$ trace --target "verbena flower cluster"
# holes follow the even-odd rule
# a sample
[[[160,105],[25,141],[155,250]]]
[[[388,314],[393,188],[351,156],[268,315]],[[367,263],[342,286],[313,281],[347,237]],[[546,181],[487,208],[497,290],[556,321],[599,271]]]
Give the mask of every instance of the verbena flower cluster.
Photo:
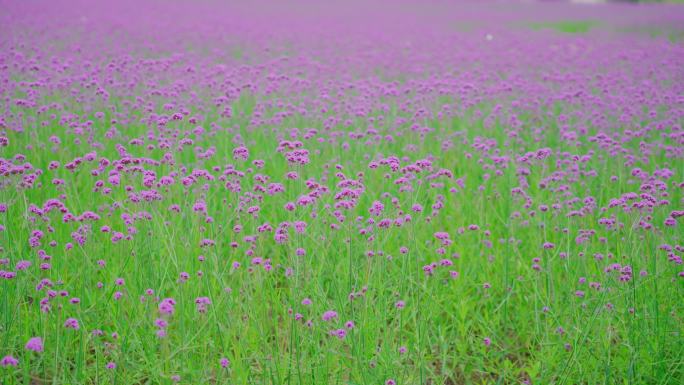
[[[114,1],[109,4],[61,1],[2,2],[0,27],[0,384],[160,384],[467,384],[681,383],[684,280],[684,57],[682,8],[614,5],[589,8],[561,4],[504,8],[442,3],[244,3]]]

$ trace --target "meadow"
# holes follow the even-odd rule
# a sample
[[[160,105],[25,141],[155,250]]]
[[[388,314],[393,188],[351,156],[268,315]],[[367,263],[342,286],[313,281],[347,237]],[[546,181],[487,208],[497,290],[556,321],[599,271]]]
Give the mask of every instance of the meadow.
[[[261,384],[285,385],[636,384],[681,385],[684,381],[684,29],[684,6],[630,5],[387,3],[244,3],[121,1],[110,4],[60,0],[27,2],[0,1],[0,383],[4,385],[81,384]]]

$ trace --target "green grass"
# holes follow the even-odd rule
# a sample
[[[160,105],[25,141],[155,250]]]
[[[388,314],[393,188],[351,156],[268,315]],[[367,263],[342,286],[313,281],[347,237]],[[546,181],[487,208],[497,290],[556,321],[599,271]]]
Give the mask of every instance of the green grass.
[[[565,34],[585,34],[595,30],[614,31],[617,35],[636,34],[656,39],[661,38],[666,38],[673,43],[680,43],[684,38],[684,29],[673,26],[650,26],[644,25],[640,26],[618,27],[612,27],[594,20],[566,20],[568,21],[546,22],[531,23],[526,25],[529,28],[536,31],[552,31]]]
[[[583,34],[588,32],[597,27],[599,23],[592,20],[575,20],[569,21],[545,22],[533,23],[529,24],[529,27],[534,30],[551,30],[562,33],[573,34]]]
[[[634,26],[632,27],[620,29],[620,33],[635,34],[649,37],[655,39],[662,38],[666,38],[673,43],[679,43],[684,41],[684,28],[679,28],[672,26],[661,26],[657,27],[653,26]]]

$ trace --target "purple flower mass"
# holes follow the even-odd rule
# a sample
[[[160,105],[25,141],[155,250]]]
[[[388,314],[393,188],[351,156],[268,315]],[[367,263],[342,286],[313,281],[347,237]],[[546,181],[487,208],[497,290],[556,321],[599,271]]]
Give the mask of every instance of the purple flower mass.
[[[36,352],[43,352],[44,348],[43,342],[42,338],[38,337],[33,337],[28,340],[28,341],[25,346],[25,349],[28,350]]]
[[[79,330],[80,328],[80,326],[78,320],[74,318],[69,318],[64,322],[63,326],[66,328],[70,329]]]
[[[0,0],[0,358],[0,383],[145,383],[450,384],[508,383],[551,384],[673,384],[684,377],[681,361],[684,279],[684,5],[602,1],[378,1],[170,1]]]
[[[0,366],[4,367],[8,367],[11,366],[15,367],[19,365],[19,361],[14,357],[10,355],[7,355],[0,359]]]

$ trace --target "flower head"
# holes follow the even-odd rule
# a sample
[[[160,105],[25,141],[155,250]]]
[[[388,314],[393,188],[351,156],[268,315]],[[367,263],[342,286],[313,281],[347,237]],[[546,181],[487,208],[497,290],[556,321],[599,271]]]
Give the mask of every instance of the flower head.
[[[14,367],[18,366],[19,361],[11,355],[8,355],[0,359],[0,366],[6,367],[10,366],[14,366]]]
[[[39,352],[43,352],[44,348],[43,341],[41,337],[33,337],[28,340],[28,341],[25,346],[25,349],[30,351]]]
[[[322,316],[322,320],[327,322],[335,318],[337,318],[338,315],[337,312],[330,310],[325,312],[324,312]]]
[[[80,326],[78,320],[74,318],[68,318],[64,323],[64,327],[76,330],[80,330]]]
[[[227,368],[230,364],[230,362],[227,358],[223,357],[219,360],[219,362],[221,367],[223,368]]]

